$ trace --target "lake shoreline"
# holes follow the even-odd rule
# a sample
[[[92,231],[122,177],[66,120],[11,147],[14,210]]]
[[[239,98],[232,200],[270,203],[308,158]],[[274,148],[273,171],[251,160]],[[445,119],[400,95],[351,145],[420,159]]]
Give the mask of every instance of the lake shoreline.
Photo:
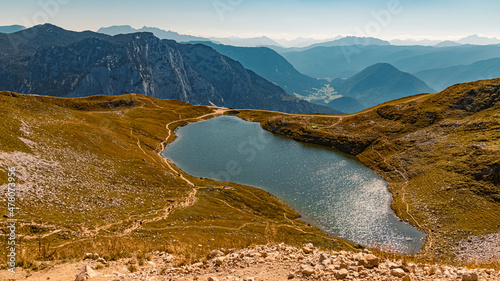
[[[346,237],[342,235],[338,235],[330,230],[329,231],[327,226],[326,229],[323,221],[323,224],[317,221],[318,220],[313,218],[316,216],[310,217],[308,216],[306,211],[305,213],[303,209],[301,206],[298,210],[297,207],[298,207],[297,203],[290,205],[290,199],[289,198],[287,204],[291,206],[293,208],[298,211],[301,216],[301,220],[311,224],[315,226],[319,229],[324,233],[327,234],[332,237],[338,238],[342,237],[344,239],[351,240],[353,238]],[[173,159],[162,153],[163,156],[167,158],[171,161],[176,164],[177,168],[184,171],[186,173],[196,177],[196,173],[193,175],[192,171],[186,170],[181,167],[176,163],[175,159]],[[249,183],[250,182],[244,182],[238,181],[237,180],[238,184],[242,184],[252,186],[256,188],[263,189],[263,187],[261,185]],[[416,239],[402,238],[398,238],[402,240],[397,240],[400,241],[404,241],[404,243],[402,244],[421,242],[417,242],[421,239],[417,239],[418,241],[412,241],[415,240]],[[330,152],[334,152],[333,149],[329,148],[325,148],[325,147],[314,144],[313,146],[317,148],[322,150],[326,149]],[[354,156],[346,155],[347,156],[352,160],[359,164],[357,165],[362,165],[362,163]],[[219,178],[215,178],[211,177],[211,179],[221,181],[225,181],[234,182],[232,181]],[[373,242],[367,244],[366,242],[360,244],[364,244],[369,247],[373,247],[374,246]],[[238,120],[241,120],[247,122],[255,123],[240,117],[238,117]],[[344,224],[340,224],[342,225],[340,229],[344,229],[346,227],[349,227],[349,224],[345,224],[344,228]],[[178,126],[174,129],[175,133],[177,133],[177,129],[184,126],[181,124],[182,125]],[[273,194],[276,196],[281,199],[285,199],[283,197],[278,194]],[[385,223],[381,225],[377,224],[377,228],[382,226],[386,224]],[[287,141],[291,141],[289,138],[284,138],[286,142]],[[341,218],[340,217],[334,216],[336,220]],[[419,251],[420,253],[421,247],[418,252],[413,252],[413,254],[417,254]],[[264,190],[265,190],[269,192],[271,190],[264,188]],[[187,139],[197,138],[192,136]],[[385,185],[384,190],[388,189]],[[356,222],[352,220],[351,224]],[[271,134],[275,137],[277,135]],[[257,125],[259,129],[261,127]],[[396,220],[399,222],[399,218]],[[387,247],[387,245],[383,247],[383,248]],[[170,142],[169,146],[172,144]],[[392,202],[392,197],[390,199]],[[397,243],[401,243],[403,242],[399,242]],[[343,152],[342,154],[345,155]],[[394,216],[395,218],[395,215],[391,215]],[[229,114],[232,115],[234,114]],[[344,231],[346,230],[341,230]],[[360,242],[359,240],[358,243]],[[392,245],[391,248],[393,247]]]

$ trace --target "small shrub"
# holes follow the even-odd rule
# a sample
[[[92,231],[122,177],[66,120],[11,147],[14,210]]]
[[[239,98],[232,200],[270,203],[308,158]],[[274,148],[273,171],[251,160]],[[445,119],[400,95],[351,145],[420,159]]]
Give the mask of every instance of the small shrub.
[[[137,268],[133,265],[129,265],[127,269],[132,273],[137,272]]]

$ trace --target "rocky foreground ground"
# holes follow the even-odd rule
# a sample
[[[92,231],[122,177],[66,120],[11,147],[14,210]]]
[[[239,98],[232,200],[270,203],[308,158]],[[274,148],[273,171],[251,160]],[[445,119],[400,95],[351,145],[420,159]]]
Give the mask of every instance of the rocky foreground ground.
[[[292,280],[399,280],[407,281],[415,280],[461,280],[465,281],[484,280],[500,280],[500,272],[492,269],[469,269],[444,265],[434,265],[407,263],[396,261],[382,260],[365,249],[363,253],[320,251],[311,244],[298,248],[282,244],[273,246],[259,246],[237,251],[224,249],[213,251],[209,260],[179,267],[172,267],[177,258],[167,253],[158,252],[151,256],[149,261],[138,262],[136,258],[107,262],[96,254],[88,254],[88,258],[76,264],[63,264],[43,271],[30,274],[23,272],[16,273],[16,280],[61,280],[92,281],[111,280],[124,281],[141,280],[145,281],[176,280],[229,281]],[[9,277],[3,272],[0,277]]]

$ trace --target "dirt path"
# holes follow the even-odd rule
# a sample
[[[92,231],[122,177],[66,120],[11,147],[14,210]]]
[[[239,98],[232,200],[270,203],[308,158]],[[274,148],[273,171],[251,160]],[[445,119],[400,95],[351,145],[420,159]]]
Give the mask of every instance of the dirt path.
[[[387,162],[387,159],[384,157],[376,150],[372,147],[371,150],[378,154],[385,164],[390,167],[401,176],[404,180],[405,181],[402,190],[403,191],[401,197],[402,202],[406,205],[406,212],[421,229],[422,227],[418,222],[409,212],[409,204],[406,202],[405,198],[406,192],[406,188],[408,184],[408,180],[409,180],[405,173],[404,173],[399,170],[393,165]]]
[[[143,224],[155,222],[166,219],[175,208],[192,206],[196,201],[197,188],[192,182],[183,175],[183,172],[174,168],[175,166],[168,159],[164,158],[161,154],[165,148],[166,144],[168,144],[173,132],[170,128],[171,125],[177,122],[183,122],[193,120],[201,120],[208,117],[214,117],[222,115],[228,110],[224,108],[215,108],[214,112],[197,117],[181,119],[173,121],[167,124],[168,136],[161,144],[160,142],[161,149],[157,154],[166,166],[170,169],[174,176],[178,177],[193,188],[185,199],[178,203],[174,203],[156,211],[153,218],[147,219],[141,219],[137,216],[129,217],[130,222],[132,226],[124,229],[121,233],[116,235],[118,237],[123,237],[142,227]],[[126,221],[106,224],[91,230],[83,227],[80,232],[83,236],[88,238],[80,239],[78,242],[97,236],[100,232],[107,231],[114,226],[127,223]],[[43,235],[44,236],[25,236],[22,238],[28,240],[44,238],[48,237],[66,230],[66,229],[59,228]],[[158,164],[158,161],[143,149],[139,138],[134,136],[132,128],[130,132],[131,137],[137,139],[137,145],[144,155]],[[71,241],[52,248],[58,248],[77,242],[77,241]]]
[[[173,133],[173,130],[169,128],[173,124],[179,122],[183,122],[191,120],[201,120],[208,117],[214,117],[222,115],[227,110],[223,108],[217,108],[214,112],[197,117],[181,119],[170,122],[165,126],[168,131],[168,136],[161,144],[160,142],[161,150],[157,154],[162,160],[165,165],[172,171],[173,175],[178,177],[193,188],[187,197],[179,203],[174,203],[171,205],[166,206],[161,210],[157,211],[155,214],[161,213],[162,215],[149,219],[144,219],[139,222],[134,220],[133,226],[125,229],[118,237],[123,237],[142,227],[143,224],[155,222],[166,219],[175,208],[192,206],[196,201],[197,188],[196,188],[195,184],[185,177],[182,171],[175,169],[173,164],[168,159],[164,158],[161,154],[169,142],[169,140]],[[140,144],[140,140],[138,139],[137,145],[144,154],[156,162],[154,158],[148,155],[142,148]],[[100,228],[98,232],[108,229],[115,224],[111,224]]]
[[[223,115],[226,110],[227,112],[227,109],[223,108],[216,108],[215,112],[203,115],[198,117],[182,119],[173,121],[169,123],[165,126],[168,131],[168,135],[166,139],[160,144],[161,148],[159,153],[158,154],[170,170],[189,185],[193,187],[195,187],[195,185],[183,175],[183,173],[174,169],[173,165],[168,159],[164,158],[161,154],[165,149],[166,145],[168,145],[171,137],[173,133],[173,129],[170,129],[170,125],[180,122],[185,122],[191,120],[201,120],[205,118],[210,116],[215,117]],[[195,191],[195,193],[193,196],[197,193]]]
[[[409,211],[409,205],[406,200],[405,197],[407,190],[408,182],[409,180],[405,173],[402,172],[393,165],[387,162],[387,159],[384,157],[376,150],[372,147],[372,151],[373,151],[379,155],[379,156],[388,167],[390,167],[403,178],[404,182],[402,189],[401,195],[401,199],[402,203],[406,205],[406,214],[411,217],[413,221],[419,228],[423,230],[428,234],[426,240],[426,244],[429,246],[425,248],[428,249],[432,248],[433,242],[433,238],[430,231],[425,227],[422,227]]]

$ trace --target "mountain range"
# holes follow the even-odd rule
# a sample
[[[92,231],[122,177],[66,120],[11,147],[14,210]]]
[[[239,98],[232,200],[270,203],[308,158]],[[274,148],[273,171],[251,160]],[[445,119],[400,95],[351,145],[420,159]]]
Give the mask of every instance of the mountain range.
[[[391,45],[410,46],[418,45],[423,46],[433,46],[442,42],[441,40],[421,39],[422,40],[410,39],[394,39],[389,41]]]
[[[160,39],[165,39],[174,40],[178,42],[203,41],[211,41],[223,44],[236,46],[253,47],[271,45],[280,46],[280,44],[266,36],[250,38],[228,37],[213,37],[207,38],[180,34],[176,32],[153,27],[143,27],[139,29],[134,28],[128,25],[122,25],[120,26],[113,26],[100,28],[97,32],[113,36],[120,34],[128,34],[140,32],[150,32]]]
[[[377,38],[369,37],[362,37],[348,36],[346,37],[339,38],[337,39],[332,41],[315,44],[308,46],[308,48],[323,47],[340,46],[363,45],[363,46],[374,45],[385,46],[390,45],[390,42],[382,40]]]
[[[241,63],[244,67],[253,71],[259,75],[281,87],[290,95],[298,94],[302,96],[307,95],[314,91],[323,87],[328,81],[312,78],[302,74],[295,69],[291,64],[274,50],[264,47],[237,47],[218,44],[210,42],[199,42],[211,47],[220,53],[233,59]]]
[[[172,98],[199,104],[269,109],[276,108],[291,112],[327,112],[328,109],[301,102],[293,96],[346,112],[358,111],[385,101],[407,95],[444,89],[453,84],[500,76],[500,45],[464,45],[451,41],[444,41],[435,46],[393,46],[388,42],[376,38],[344,37],[302,48],[262,47],[240,47],[224,45],[213,42],[214,38],[202,38],[149,27],[138,29],[126,25],[102,28],[97,32],[62,32],[53,26],[44,30],[40,26],[25,30],[22,26],[0,27],[0,37],[5,42],[0,55],[3,89],[28,93],[41,93],[49,91],[52,96],[83,96],[95,91],[109,95],[136,92],[162,98]],[[142,42],[144,53],[155,36],[168,51],[160,47],[148,56],[134,57],[135,43],[124,43],[125,38],[144,33],[155,35]],[[229,39],[244,45],[279,44],[266,37],[243,39],[234,37]],[[200,43],[210,47],[195,59],[192,59],[195,48],[192,43],[182,47],[166,38],[182,42]],[[495,38],[471,36],[458,41],[464,43],[496,43]],[[224,65],[226,60],[231,61],[229,69],[221,68],[211,73],[201,66],[200,61],[205,61],[209,66]],[[223,85],[236,78],[241,84],[236,90]],[[78,64],[71,56],[85,57],[85,66],[71,67]],[[210,53],[210,48],[224,56],[219,60]],[[398,78],[398,82],[387,80],[387,72]],[[379,77],[388,87],[380,87],[374,77]],[[387,63],[395,68],[373,66],[381,63]],[[50,70],[56,79],[41,75]],[[111,62],[114,56],[120,58],[119,62]],[[174,49],[177,56],[169,57]],[[394,88],[405,83],[407,87]],[[71,48],[72,43],[81,49]],[[106,46],[104,51],[101,45],[104,41]],[[274,101],[266,101],[271,95]],[[154,56],[158,61],[150,61]],[[330,84],[326,79],[335,81]],[[113,55],[115,47],[118,53]],[[216,77],[223,74],[225,78]]]
[[[499,53],[500,47],[500,39],[473,35],[454,41],[398,39],[387,41],[368,37],[338,36],[331,40],[316,42],[312,39],[298,38],[295,42],[304,46],[284,48],[268,37],[243,39],[234,37],[224,42],[243,46],[258,46],[265,45],[281,55],[291,64],[278,71],[273,70],[273,64],[267,61],[275,62],[283,60],[270,52],[261,50],[261,55],[255,56],[242,53],[251,51],[242,49],[232,49],[212,43],[216,40],[224,41],[224,38],[203,38],[198,42],[212,42],[205,44],[240,62],[247,68],[282,87],[290,94],[296,94],[301,98],[321,89],[325,83],[324,79],[348,78],[370,66],[379,63],[389,63],[402,70],[415,75],[437,90],[442,90],[456,83],[468,82],[480,79],[487,79],[496,77],[496,60],[483,63],[487,68],[467,71],[466,66],[474,67],[482,64],[478,62],[500,57]],[[334,101],[338,104],[349,101],[346,105],[361,108],[357,102],[347,97]],[[185,38],[176,38],[172,35],[163,35],[163,38],[170,38],[182,42],[190,41],[191,37]],[[127,33],[138,31],[126,26],[121,33]],[[156,35],[161,37],[160,30],[150,28]],[[294,41],[280,40],[285,46]],[[449,71],[440,76],[435,76],[444,69]],[[318,81],[312,81],[316,78],[323,78]]]
[[[424,39],[420,40],[410,39],[396,39],[389,41],[393,45],[404,45],[409,46],[409,45],[432,46],[446,46],[467,44],[474,45],[485,45],[500,44],[500,39],[493,37],[484,37],[476,35],[471,35],[454,41],[452,40],[436,40]]]
[[[500,77],[500,58],[493,58],[495,59],[484,60],[473,63],[474,64],[453,66],[445,68],[435,69],[418,72],[414,75],[427,82],[432,87],[438,91],[440,91],[452,85],[465,82],[469,82]]]
[[[184,35],[173,31],[168,30],[168,31],[157,28],[151,27],[143,27],[139,29],[136,29],[128,25],[123,25],[119,26],[113,26],[100,28],[97,32],[113,36],[120,34],[126,34],[142,32],[148,32],[152,33],[157,37],[161,39],[166,39],[173,40],[178,42],[201,41],[207,41],[210,39],[205,38],[188,35]]]
[[[338,78],[347,78],[357,73],[367,67],[374,64],[383,62],[391,64],[403,71],[411,73],[415,73],[426,70],[444,68],[459,65],[467,65],[481,60],[485,60],[500,57],[500,45],[489,45],[485,46],[467,45],[448,47],[402,46],[380,46],[374,45],[364,46],[356,45],[349,46],[318,47],[303,51],[287,52],[281,54],[299,71],[304,74],[312,77],[333,79]]]
[[[115,26],[103,27],[96,32],[113,35],[142,32],[151,32],[161,39],[168,39],[180,42],[199,41],[212,41],[223,44],[237,46],[247,47],[270,46],[278,47],[281,51],[286,52],[296,51],[322,46],[355,45],[388,45],[388,44],[400,46],[434,46],[442,43],[447,44],[453,43],[456,45],[468,44],[473,45],[485,45],[500,44],[500,39],[493,37],[487,37],[476,35],[471,35],[454,41],[448,40],[424,39],[394,39],[389,41],[385,41],[377,38],[348,36],[346,37],[339,35],[331,39],[320,39],[299,37],[295,39],[275,39],[265,36],[249,38],[242,38],[234,36],[230,37],[213,37],[207,38],[196,36],[179,34],[179,33],[154,27],[143,27],[139,29],[134,28],[128,25],[113,25]],[[12,25],[10,26],[0,26],[0,33],[13,33],[27,28],[20,25]]]
[[[335,112],[329,108],[315,105],[286,94],[284,90],[251,71],[246,69],[239,63],[202,44],[180,44],[170,40],[161,40],[150,33],[137,33],[112,36],[88,31],[84,32],[68,31],[53,25],[45,24],[12,34],[0,34],[0,40],[5,43],[0,46],[0,89],[23,93],[47,95],[62,97],[81,97],[99,94],[112,95],[131,93],[145,94],[156,98],[181,100],[194,104],[212,105],[241,108],[263,109],[298,113],[325,112]]]
[[[321,42],[302,47],[297,47],[285,48],[280,46],[272,45],[266,46],[272,49],[281,54],[295,52],[300,52],[305,51],[319,47],[349,46],[353,46],[357,45],[362,46],[368,46],[372,45],[383,46],[387,46],[391,43],[377,38],[369,37],[361,37],[349,36],[345,37],[341,36],[337,36],[331,40]]]
[[[500,44],[500,39],[493,37],[484,37],[476,35],[472,35],[458,40],[456,42],[460,44],[483,45]]]
[[[388,101],[397,99],[416,94],[435,92],[426,83],[414,76],[408,73],[402,72],[390,64],[384,63],[378,63],[367,68],[355,75],[347,79],[336,79],[332,81],[333,86],[336,91],[344,97],[331,101],[328,106],[346,113],[354,113],[377,105]]]

